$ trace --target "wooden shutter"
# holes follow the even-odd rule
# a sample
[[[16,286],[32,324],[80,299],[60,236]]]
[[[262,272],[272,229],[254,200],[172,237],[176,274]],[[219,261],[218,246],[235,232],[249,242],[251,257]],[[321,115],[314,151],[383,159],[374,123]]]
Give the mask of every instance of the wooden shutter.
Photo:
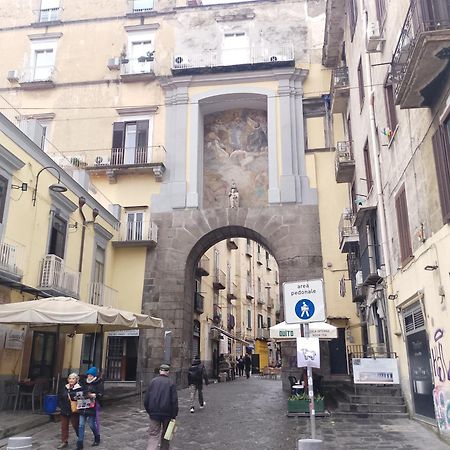
[[[364,103],[365,97],[365,93],[364,80],[362,66],[362,61],[360,58],[357,70],[358,82],[359,95],[360,103],[360,108],[362,109]]]
[[[363,152],[364,156],[365,170],[367,189],[368,194],[373,185],[373,178],[370,159],[369,148],[368,142],[366,141]]]
[[[394,96],[393,87],[390,83],[385,85],[385,91],[384,89],[385,95],[386,111],[388,122],[389,128],[394,132],[398,123],[396,110]]]
[[[434,135],[432,139],[435,161],[437,175],[437,179],[440,197],[442,214],[443,216],[444,222],[450,222],[450,146],[448,134],[445,126],[441,126]]]
[[[412,247],[409,226],[408,210],[407,205],[406,192],[404,186],[403,186],[398,194],[397,194],[395,202],[396,208],[397,221],[399,237],[400,252],[401,258],[401,263],[404,264],[411,258],[412,254]]]
[[[112,165],[123,164],[124,158],[124,146],[125,126],[125,122],[115,122],[113,125],[113,137],[112,142],[111,163]]]
[[[3,218],[6,201],[7,190],[8,184],[8,180],[0,175],[0,223],[3,223]]]
[[[147,163],[148,146],[148,142],[149,120],[141,120],[136,122],[136,156],[135,161],[138,163]]]

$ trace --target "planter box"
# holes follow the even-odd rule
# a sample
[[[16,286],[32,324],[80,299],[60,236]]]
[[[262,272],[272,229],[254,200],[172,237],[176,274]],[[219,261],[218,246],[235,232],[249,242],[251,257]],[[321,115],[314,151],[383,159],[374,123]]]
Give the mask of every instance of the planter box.
[[[309,400],[296,400],[288,399],[288,413],[309,413]],[[314,400],[315,409],[316,413],[319,412],[324,412],[324,399]]]

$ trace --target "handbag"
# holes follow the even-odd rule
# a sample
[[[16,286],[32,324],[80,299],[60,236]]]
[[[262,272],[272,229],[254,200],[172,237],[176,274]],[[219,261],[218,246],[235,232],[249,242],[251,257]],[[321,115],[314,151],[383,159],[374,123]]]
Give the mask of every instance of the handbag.
[[[76,400],[72,400],[69,394],[68,393],[68,397],[70,404],[70,408],[72,413],[78,413],[77,402]]]

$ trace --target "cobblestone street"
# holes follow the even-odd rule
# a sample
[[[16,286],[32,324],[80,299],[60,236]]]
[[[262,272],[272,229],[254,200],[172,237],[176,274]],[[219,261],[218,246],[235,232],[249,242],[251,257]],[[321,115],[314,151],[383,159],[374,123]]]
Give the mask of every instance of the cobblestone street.
[[[280,381],[267,380],[254,377],[249,380],[239,379],[234,382],[209,385],[205,389],[206,408],[202,410],[196,410],[195,414],[189,414],[188,390],[179,391],[180,413],[178,417],[178,427],[171,450],[267,450],[272,449],[295,450],[298,438],[309,438],[309,418],[286,418],[286,394],[281,391]],[[317,419],[317,436],[325,441],[325,449],[367,450],[374,449],[417,449],[442,450],[450,448],[420,423],[406,419],[358,418],[350,416],[337,416]],[[137,396],[107,407],[102,414],[102,448],[106,450],[146,450],[146,434],[147,414],[139,410],[139,401]],[[21,435],[33,435],[33,449],[47,450],[55,448],[59,441],[59,424],[50,423]],[[85,442],[85,448],[90,448],[92,439],[89,430]],[[75,439],[71,431],[70,448],[75,449]]]

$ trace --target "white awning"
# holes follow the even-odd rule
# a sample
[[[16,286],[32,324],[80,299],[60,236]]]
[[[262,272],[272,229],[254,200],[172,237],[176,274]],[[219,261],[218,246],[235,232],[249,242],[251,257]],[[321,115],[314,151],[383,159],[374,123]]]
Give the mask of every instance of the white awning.
[[[272,339],[279,340],[294,339],[301,336],[300,329],[300,324],[286,324],[286,322],[282,322],[274,326],[270,327],[270,336]],[[337,338],[337,327],[334,326],[325,322],[314,322],[309,324],[310,336],[313,337],[317,337],[320,339],[332,339]]]

